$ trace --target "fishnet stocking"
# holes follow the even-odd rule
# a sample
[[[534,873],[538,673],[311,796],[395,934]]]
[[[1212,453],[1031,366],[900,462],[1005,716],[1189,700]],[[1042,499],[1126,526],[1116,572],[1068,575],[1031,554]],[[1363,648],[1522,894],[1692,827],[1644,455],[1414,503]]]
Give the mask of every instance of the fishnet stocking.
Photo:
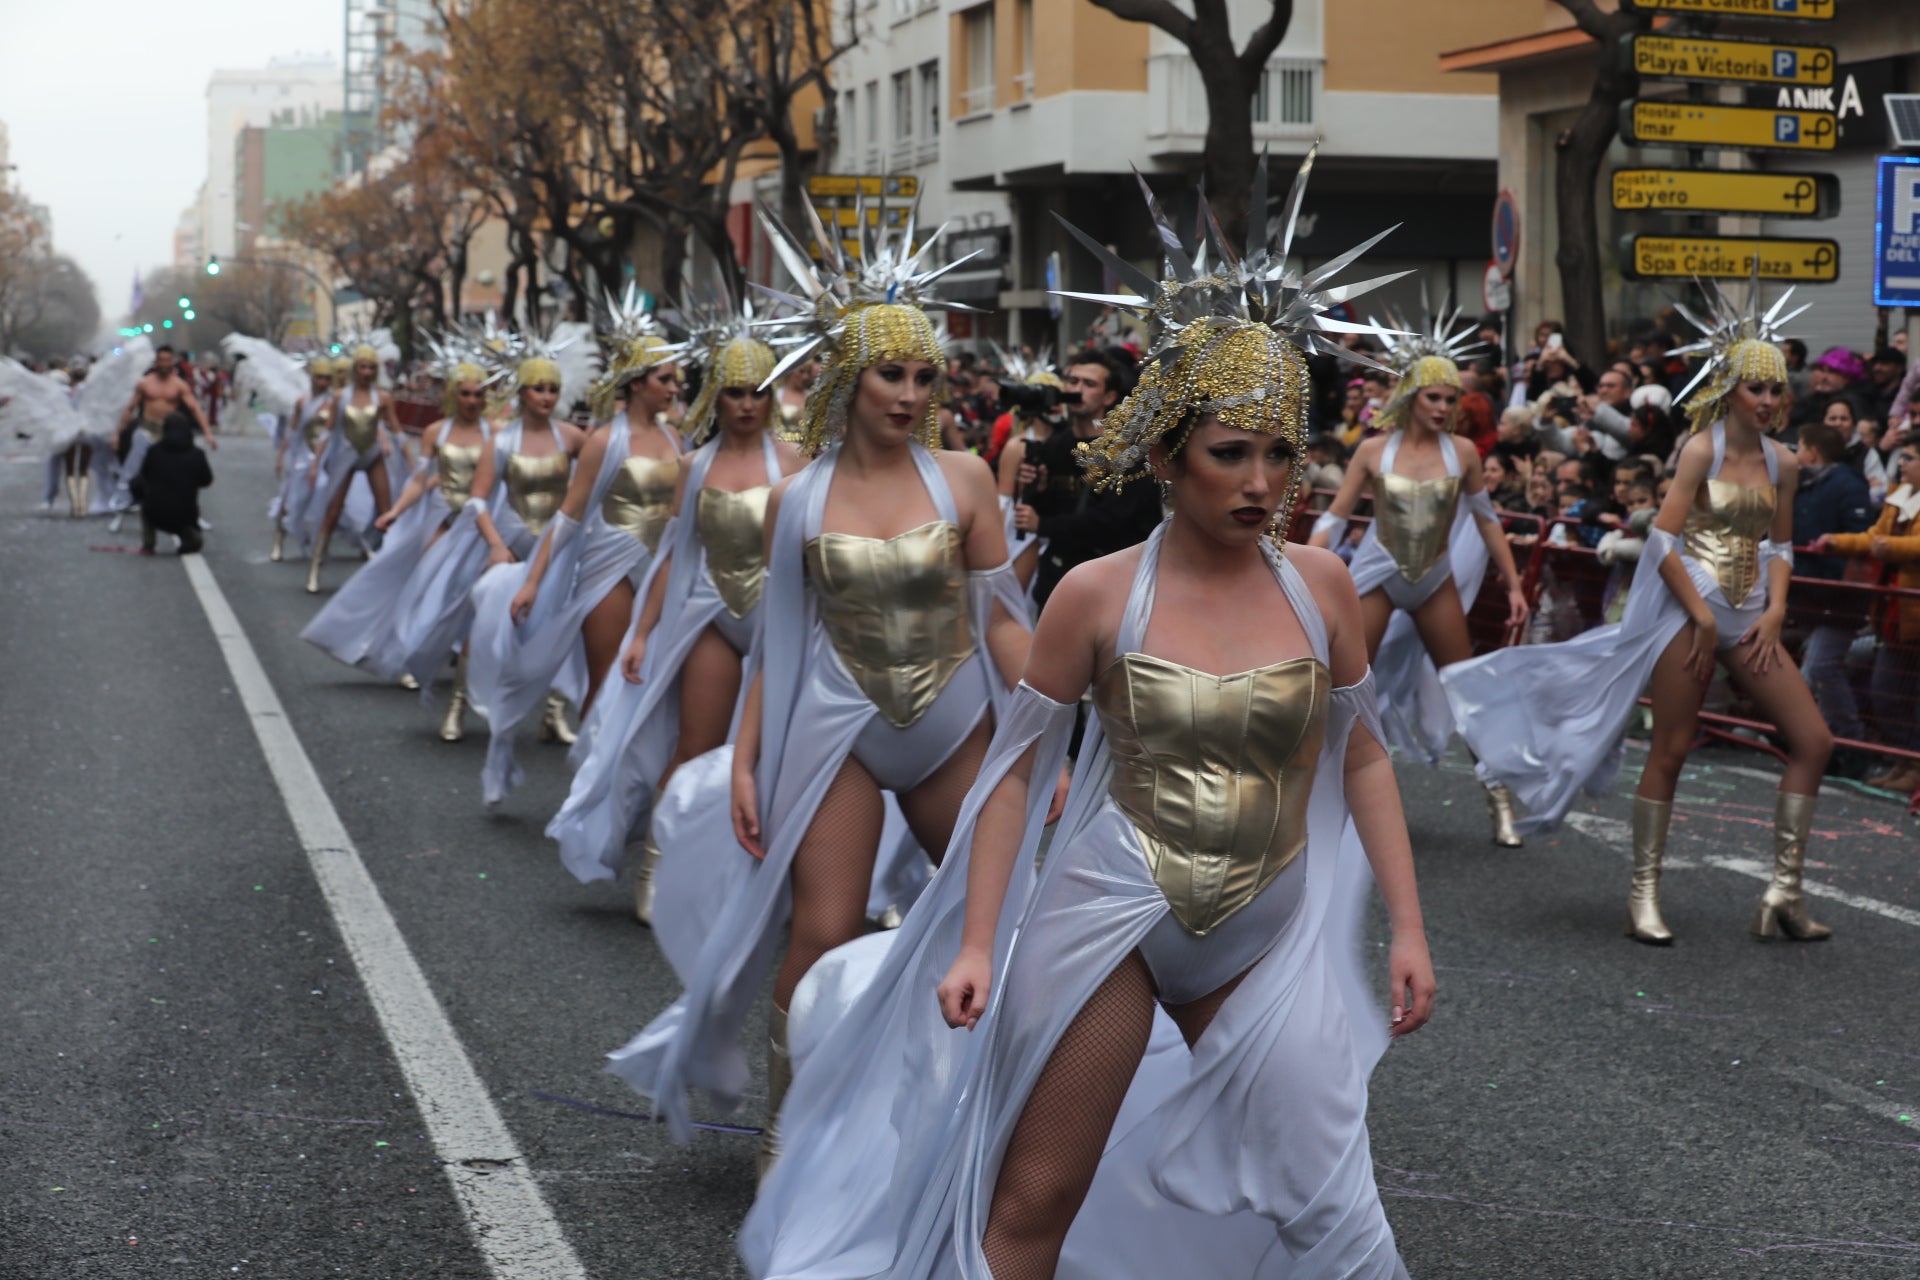
[[[931,775],[909,791],[898,796],[902,814],[917,841],[937,865],[941,862],[950,842],[961,807],[983,764],[992,738],[991,716],[984,716],[963,742]]]
[[[998,1174],[982,1249],[994,1280],[1052,1280],[1067,1233],[1089,1189],[1116,1115],[1147,1047],[1154,1013],[1154,987],[1146,964],[1136,952],[1129,955],[1086,1002],[1056,1046],[1017,1123]]]
[[[879,787],[865,768],[850,757],[844,761],[812,819],[791,864],[792,924],[788,948],[776,977],[773,1000],[781,1008],[790,1007],[793,990],[805,973],[825,952],[861,936],[865,930],[865,913],[884,816]]]

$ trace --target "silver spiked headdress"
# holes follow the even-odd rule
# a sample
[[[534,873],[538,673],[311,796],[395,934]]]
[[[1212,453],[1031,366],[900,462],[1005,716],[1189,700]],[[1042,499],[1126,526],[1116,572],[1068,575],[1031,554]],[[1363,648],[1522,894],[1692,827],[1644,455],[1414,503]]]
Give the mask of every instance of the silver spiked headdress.
[[[1030,356],[1018,351],[1008,351],[995,341],[992,346],[1005,378],[1010,381],[1030,384],[1060,387],[1064,385],[1054,364],[1050,345],[1040,348],[1037,355]]]
[[[674,362],[686,353],[686,344],[671,342],[659,316],[649,305],[649,300],[636,283],[629,281],[620,295],[608,292],[596,318],[596,327],[608,350],[603,373],[589,388],[586,396],[596,418],[605,419],[613,416],[617,394],[622,387],[661,365]]]
[[[812,456],[841,434],[860,373],[885,360],[921,360],[935,367],[935,380],[920,438],[931,447],[940,442],[936,410],[946,397],[945,351],[927,312],[978,310],[937,296],[933,286],[942,277],[975,256],[971,253],[939,267],[928,267],[931,252],[945,231],[944,225],[916,246],[918,198],[910,204],[899,228],[886,226],[886,203],[881,200],[871,221],[864,195],[855,204],[857,254],[849,256],[809,202],[805,209],[823,260],[816,265],[800,237],[763,203],[759,213],[778,257],[794,281],[798,294],[754,286],[794,310],[790,317],[760,322],[791,335],[793,343],[761,385],[769,385],[802,361],[818,357],[823,366],[809,393],[798,424],[802,450]]]
[[[1393,328],[1380,330],[1385,337],[1386,363],[1399,379],[1375,420],[1376,427],[1389,432],[1401,426],[1413,398],[1421,389],[1436,385],[1460,387],[1459,364],[1484,349],[1477,338],[1478,326],[1474,319],[1463,320],[1460,307],[1448,305],[1435,314],[1430,306],[1423,286],[1419,326],[1410,326],[1400,314],[1390,309],[1387,316]]]
[[[1779,343],[1785,338],[1784,326],[1808,310],[1811,304],[1784,311],[1795,290],[1787,288],[1764,313],[1760,310],[1760,281],[1757,258],[1744,307],[1733,302],[1717,282],[1695,282],[1707,300],[1707,316],[1701,317],[1684,304],[1676,302],[1676,310],[1703,334],[1696,342],[1671,349],[1669,355],[1705,355],[1702,366],[1674,400],[1683,405],[1695,431],[1715,419],[1727,394],[1741,381],[1757,377],[1785,382],[1787,370]]]
[[[1333,334],[1384,335],[1378,326],[1337,319],[1331,310],[1408,273],[1400,272],[1338,287],[1330,282],[1394,229],[1385,230],[1307,273],[1287,264],[1316,148],[1304,158],[1281,212],[1279,237],[1269,240],[1266,218],[1268,187],[1265,157],[1256,166],[1244,252],[1235,255],[1203,194],[1199,199],[1200,232],[1191,243],[1180,236],[1143,178],[1139,182],[1163,252],[1163,278],[1154,279],[1060,217],[1061,224],[1134,294],[1055,293],[1119,308],[1148,320],[1150,346],[1140,383],[1107,417],[1104,435],[1078,446],[1083,465],[1097,487],[1112,488],[1145,473],[1148,450],[1177,428],[1183,433],[1208,414],[1229,426],[1280,435],[1299,448],[1304,445],[1310,384],[1305,357],[1319,352],[1373,367],[1383,367],[1327,336]],[[1169,443],[1169,453],[1184,445],[1184,434]]]
[[[763,388],[770,383],[778,361],[772,344],[755,333],[756,326],[766,325],[770,318],[757,315],[753,300],[737,296],[730,276],[716,268],[709,296],[673,314],[671,318],[690,335],[684,345],[686,363],[701,369],[701,386],[688,409],[681,427],[694,445],[704,442],[715,430],[719,392],[726,387]]]

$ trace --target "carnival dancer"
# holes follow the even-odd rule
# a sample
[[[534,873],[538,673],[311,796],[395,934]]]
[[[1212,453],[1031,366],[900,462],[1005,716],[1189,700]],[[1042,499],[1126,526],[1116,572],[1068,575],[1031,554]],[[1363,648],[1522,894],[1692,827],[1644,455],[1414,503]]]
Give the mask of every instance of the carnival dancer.
[[[422,460],[391,509],[375,520],[375,531],[385,536],[378,552],[342,585],[302,631],[300,637],[344,663],[391,681],[403,675],[407,653],[398,631],[406,602],[403,592],[425,552],[472,493],[479,459],[491,432],[484,415],[489,374],[473,355],[453,355],[440,370],[445,379],[444,418],[427,430]],[[364,375],[364,363],[356,352],[356,378]],[[342,471],[341,492],[352,472]],[[344,399],[336,406],[336,416],[345,410]],[[385,446],[376,440],[373,451]],[[325,455],[316,454],[316,467]]]
[[[483,773],[483,798],[488,806],[499,804],[520,779],[512,744],[519,725],[562,679],[564,669],[584,653],[583,716],[616,660],[631,620],[635,591],[668,522],[680,461],[681,439],[661,421],[679,394],[678,347],[670,343],[631,285],[624,299],[609,299],[612,358],[589,398],[599,413],[612,415],[607,426],[592,432],[581,449],[561,509],[546,526],[529,563],[493,567],[474,588],[474,635],[468,683],[474,705],[489,721],[490,745]]]
[[[943,850],[1002,707],[1026,657],[1027,609],[1010,570],[991,471],[971,453],[935,452],[946,359],[926,310],[963,308],[936,299],[930,286],[944,271],[923,268],[939,232],[916,247],[912,212],[901,229],[863,226],[860,257],[850,261],[813,219],[827,265],[815,268],[799,237],[762,210],[773,245],[804,297],[779,294],[803,335],[766,382],[819,351],[823,366],[799,421],[810,466],[775,485],[766,514],[770,537],[756,657],[731,751],[713,752],[675,774],[674,789],[693,787],[686,838],[654,823],[661,850],[659,925],[703,912],[663,905],[677,874],[702,882],[712,921],[693,956],[677,960],[669,937],[660,939],[686,984],[685,994],[612,1058],[611,1070],[651,1099],[678,1142],[690,1136],[687,1091],[700,1087],[725,1104],[737,1103],[747,1083],[741,1029],[777,953],[784,909],[791,903],[791,933],[771,993],[769,1120],[759,1152],[763,1169],[777,1154],[788,1002],[795,985],[819,955],[863,933],[884,818],[883,790],[893,794],[922,849]]]
[[[1101,487],[1157,478],[1173,510],[1146,543],[1072,569],[1044,610],[1022,684],[965,805],[942,871],[895,935],[850,946],[888,954],[825,1031],[807,1014],[808,1049],[781,1120],[788,1141],[741,1233],[742,1251],[753,1276],[995,1280],[1162,1275],[1379,1278],[1405,1275],[1374,1185],[1365,1126],[1366,1079],[1390,1032],[1404,1036],[1429,1019],[1434,989],[1400,799],[1374,716],[1361,602],[1337,556],[1280,541],[1302,486],[1312,355],[1339,350],[1328,308],[1381,282],[1326,287],[1356,249],[1301,280],[1285,266],[1308,167],[1303,165],[1274,248],[1259,220],[1242,257],[1213,234],[1205,267],[1149,197],[1170,277],[1158,282],[1075,232],[1138,295],[1097,298],[1149,316],[1153,348],[1141,380],[1081,456]],[[1379,882],[1392,923],[1390,1024],[1365,993],[1357,941],[1368,880]],[[1094,700],[1068,804],[1034,882],[1051,772],[1065,756],[1082,694]],[[1266,208],[1263,163],[1251,207]]]
[[[283,432],[274,464],[278,490],[268,512],[275,528],[269,558],[276,563],[284,560],[287,531],[295,531],[301,556],[311,554],[306,532],[307,512],[316,488],[309,475],[331,430],[334,401],[333,362],[324,356],[316,356],[307,361],[308,391],[293,404],[289,428]]]
[[[1781,644],[1793,558],[1791,530],[1798,466],[1793,454],[1765,437],[1785,414],[1786,365],[1778,344],[1782,327],[1806,308],[1780,316],[1792,290],[1762,314],[1756,275],[1744,308],[1710,285],[1708,317],[1679,308],[1706,336],[1674,353],[1705,353],[1705,363],[1681,394],[1693,426],[1640,560],[1622,621],[1560,643],[1498,650],[1440,673],[1462,733],[1480,759],[1482,776],[1508,783],[1528,811],[1522,830],[1552,827],[1565,815],[1580,787],[1604,795],[1624,758],[1622,736],[1643,689],[1649,691],[1654,723],[1632,815],[1634,866],[1627,933],[1640,942],[1667,946],[1673,939],[1660,910],[1659,883],[1677,779],[1698,731],[1698,714],[1717,659],[1776,729],[1789,756],[1776,802],[1773,875],[1751,925],[1755,935],[1814,941],[1831,932],[1811,919],[1800,882],[1819,784],[1832,749],[1832,737],[1802,677]]]
[[[1473,322],[1456,329],[1457,311],[1423,323],[1421,332],[1408,333],[1404,325],[1386,335],[1389,365],[1399,380],[1374,422],[1383,431],[1356,448],[1336,497],[1314,523],[1311,545],[1335,548],[1344,540],[1347,523],[1363,493],[1371,490],[1375,516],[1349,567],[1363,604],[1369,656],[1379,684],[1388,742],[1436,765],[1453,731],[1436,671],[1473,655],[1466,619],[1489,559],[1499,573],[1509,600],[1508,628],[1524,623],[1529,609],[1509,545],[1484,486],[1478,450],[1458,445],[1453,434],[1461,392],[1457,360],[1475,347]],[[1521,847],[1511,793],[1502,783],[1487,781],[1493,843],[1505,847]]]
[[[624,679],[603,685],[568,798],[545,832],[560,843],[563,863],[582,881],[617,877],[630,839],[640,835],[635,888],[635,918],[651,926],[656,846],[647,832],[653,795],[679,766],[726,743],[757,619],[765,569],[765,514],[772,485],[804,465],[799,449],[773,436],[775,392],[766,384],[777,360],[771,347],[752,335],[752,305],[735,305],[724,285],[712,311],[694,314],[686,359],[701,372],[700,390],[688,409],[685,422],[691,453],[680,471],[667,537],[648,573],[621,668]]]
[[[475,458],[470,501],[447,500],[454,510],[443,523],[445,533],[429,544],[401,591],[396,632],[404,669],[426,689],[451,653],[459,653],[455,686],[439,732],[450,743],[464,738],[464,713],[468,702],[469,632],[474,618],[471,591],[489,566],[514,564],[530,550],[565,490],[573,457],[585,443],[585,432],[553,419],[557,405],[585,392],[596,371],[591,329],[585,325],[563,324],[550,334],[521,338],[512,354],[508,396],[521,410],[512,422],[483,441]],[[570,738],[563,699],[551,694],[544,728],[556,741]],[[447,471],[443,464],[438,486],[447,490]],[[444,436],[438,445],[442,457],[448,448]],[[531,526],[521,510],[535,513]]]
[[[352,385],[336,393],[330,430],[308,478],[317,493],[309,510],[309,524],[315,524],[314,512],[318,512],[306,585],[308,593],[320,592],[320,575],[335,527],[340,523],[355,476],[364,475],[373,499],[371,522],[360,526],[362,543],[368,551],[377,549],[382,535],[373,526],[394,501],[395,465],[404,466],[404,451],[396,455],[399,431],[391,397],[378,384],[382,374],[382,354],[372,340],[351,341]]]

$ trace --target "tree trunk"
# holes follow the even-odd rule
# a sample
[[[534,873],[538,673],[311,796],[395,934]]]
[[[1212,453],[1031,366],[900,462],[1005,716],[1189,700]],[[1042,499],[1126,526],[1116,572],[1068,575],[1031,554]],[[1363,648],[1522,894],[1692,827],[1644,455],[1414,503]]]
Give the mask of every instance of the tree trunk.
[[[1602,255],[1597,207],[1597,184],[1610,146],[1617,134],[1620,105],[1638,91],[1638,77],[1620,67],[1616,54],[1622,36],[1647,29],[1646,20],[1626,11],[1598,16],[1597,28],[1588,32],[1598,40],[1593,90],[1579,118],[1558,145],[1555,193],[1559,241],[1554,255],[1562,286],[1566,346],[1588,368],[1599,368],[1606,356],[1607,320],[1602,284]]]
[[[1206,198],[1228,240],[1228,247],[1238,255],[1245,240],[1254,167],[1256,162],[1251,119],[1251,89],[1241,73],[1238,61],[1229,43],[1223,48],[1213,48],[1203,41],[1190,50],[1205,89],[1209,115],[1208,130],[1202,158]]]

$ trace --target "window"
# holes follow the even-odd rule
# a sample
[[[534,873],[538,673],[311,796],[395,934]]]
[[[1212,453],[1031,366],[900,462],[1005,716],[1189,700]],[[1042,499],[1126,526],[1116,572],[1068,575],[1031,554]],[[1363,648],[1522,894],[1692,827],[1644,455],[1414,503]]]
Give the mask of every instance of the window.
[[[994,105],[994,28],[992,4],[982,4],[962,13],[966,74],[962,108],[968,115],[991,111]]]
[[[1020,72],[1014,77],[1018,98],[1021,103],[1031,101],[1033,97],[1034,69],[1034,13],[1033,0],[1018,0],[1017,18],[1018,26]]]
[[[847,90],[844,94],[839,126],[841,132],[840,149],[840,167],[844,169],[852,168],[858,149],[858,90]]]
[[[880,126],[880,92],[878,80],[867,82],[865,90],[866,102],[863,128],[867,169],[872,170],[878,167],[879,148],[882,136]]]
[[[939,65],[937,61],[928,61],[919,68],[921,117],[919,133],[920,155],[922,161],[932,160],[938,156],[940,125],[940,86]]]
[[[912,102],[912,73],[903,71],[892,75],[893,121],[893,135],[896,141],[910,140],[914,132],[914,120]]]

